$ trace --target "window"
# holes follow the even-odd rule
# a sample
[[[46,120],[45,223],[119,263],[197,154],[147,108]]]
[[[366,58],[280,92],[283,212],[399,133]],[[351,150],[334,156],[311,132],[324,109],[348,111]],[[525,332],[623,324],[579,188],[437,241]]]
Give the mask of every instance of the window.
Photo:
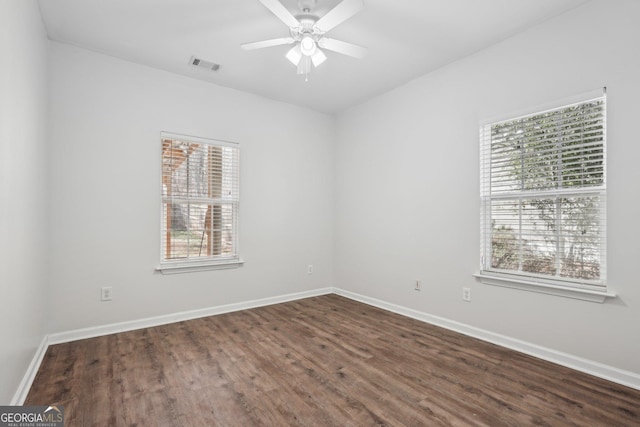
[[[549,287],[579,289],[596,293],[606,292],[606,96],[602,95],[581,102],[534,114],[484,125],[480,127],[481,150],[481,276],[485,275]]]
[[[187,267],[204,268],[208,267],[237,266],[240,262],[238,254],[239,165],[239,148],[237,144],[205,139],[162,133],[162,190],[161,271]]]

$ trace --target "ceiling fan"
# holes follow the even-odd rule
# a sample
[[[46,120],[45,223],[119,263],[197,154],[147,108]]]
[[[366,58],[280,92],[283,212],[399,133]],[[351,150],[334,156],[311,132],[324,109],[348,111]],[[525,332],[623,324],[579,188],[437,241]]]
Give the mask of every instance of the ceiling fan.
[[[312,66],[317,67],[324,62],[327,58],[321,48],[356,58],[363,58],[367,52],[367,48],[324,36],[325,34],[357,13],[364,7],[363,0],[344,0],[320,18],[312,12],[317,0],[299,0],[298,4],[302,13],[294,16],[279,0],[259,0],[264,6],[289,27],[289,36],[273,39],[242,44],[241,47],[246,50],[252,50],[276,46],[296,44],[286,53],[286,58],[297,67],[297,73],[307,75],[311,70]]]

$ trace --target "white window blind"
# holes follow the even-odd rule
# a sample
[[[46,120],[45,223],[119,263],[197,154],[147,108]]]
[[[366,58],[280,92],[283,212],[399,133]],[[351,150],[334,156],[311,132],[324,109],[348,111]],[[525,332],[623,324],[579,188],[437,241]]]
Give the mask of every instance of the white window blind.
[[[538,113],[484,125],[480,129],[481,151],[481,266],[483,273],[495,273],[536,282],[600,291],[606,289],[606,95]]]
[[[162,143],[162,232],[161,264],[219,264],[238,260],[239,160],[239,148],[237,144],[205,139],[163,133],[161,137]]]

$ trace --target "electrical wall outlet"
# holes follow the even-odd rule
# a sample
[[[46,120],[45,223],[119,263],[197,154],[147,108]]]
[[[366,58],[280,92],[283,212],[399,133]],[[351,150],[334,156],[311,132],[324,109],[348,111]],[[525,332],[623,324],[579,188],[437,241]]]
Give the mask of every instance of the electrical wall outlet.
[[[465,301],[470,302],[471,300],[471,289],[469,288],[463,288],[462,299]]]
[[[421,290],[421,281],[416,279],[415,284],[414,290],[419,291]]]
[[[307,273],[308,275],[312,275],[313,273],[313,265],[308,265]]]
[[[108,301],[112,300],[112,287],[102,287],[101,290],[101,301]]]

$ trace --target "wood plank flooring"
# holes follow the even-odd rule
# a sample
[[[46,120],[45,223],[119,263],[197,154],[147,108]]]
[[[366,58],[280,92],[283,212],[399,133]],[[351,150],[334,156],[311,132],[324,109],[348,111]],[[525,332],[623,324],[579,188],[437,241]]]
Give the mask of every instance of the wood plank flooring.
[[[26,401],[26,405],[64,404],[66,426],[467,426],[640,426],[640,392],[459,334],[334,295],[328,295],[271,306],[51,346],[47,352]]]

